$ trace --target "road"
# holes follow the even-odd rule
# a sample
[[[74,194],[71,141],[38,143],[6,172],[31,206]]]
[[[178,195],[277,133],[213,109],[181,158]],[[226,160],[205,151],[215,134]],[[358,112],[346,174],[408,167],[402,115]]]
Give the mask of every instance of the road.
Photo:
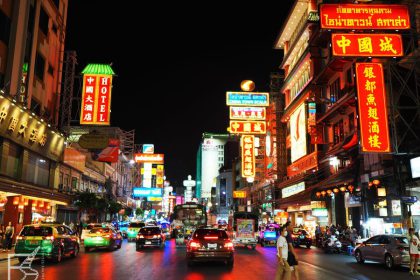
[[[59,264],[47,263],[43,265],[40,261],[36,261],[31,265],[41,273],[38,280],[47,279],[99,279],[103,280],[120,279],[145,279],[149,280],[160,279],[170,280],[175,279],[198,280],[221,279],[221,280],[260,279],[269,280],[275,277],[276,264],[275,247],[257,247],[255,251],[244,248],[237,248],[235,255],[235,263],[233,269],[230,269],[222,263],[198,264],[192,267],[188,267],[185,260],[185,248],[176,248],[173,240],[167,242],[165,249],[147,249],[140,252],[136,252],[134,243],[129,243],[125,241],[121,249],[111,252],[101,250],[88,253],[81,252],[75,259],[65,259]],[[382,264],[368,263],[361,265],[356,263],[353,257],[344,255],[328,255],[316,248],[306,249],[298,249],[300,263],[301,279],[322,280],[335,280],[339,279],[350,280],[356,279],[360,280],[373,279],[404,279],[409,278],[407,268],[400,268],[390,271],[386,270]],[[2,261],[0,265],[0,279],[7,279],[7,261]],[[12,270],[11,279],[21,279],[23,275],[19,270]],[[12,266],[19,263],[15,260],[11,260]],[[26,280],[35,279],[27,276]]]

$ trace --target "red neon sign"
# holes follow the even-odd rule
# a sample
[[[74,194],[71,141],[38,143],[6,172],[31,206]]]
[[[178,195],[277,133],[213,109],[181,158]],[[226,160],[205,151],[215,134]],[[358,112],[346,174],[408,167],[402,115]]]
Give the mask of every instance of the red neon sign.
[[[390,144],[387,113],[384,78],[382,63],[356,63],[356,73],[358,98],[359,114],[361,137],[362,152],[377,152],[379,153],[390,152]]]
[[[266,118],[266,108],[262,107],[237,107],[231,106],[230,109],[230,119],[254,120],[265,120]]]
[[[332,35],[332,48],[334,56],[360,56],[373,57],[371,56],[380,57],[396,57],[403,56],[403,44],[401,35],[397,34],[355,34],[337,33]]]
[[[266,132],[266,122],[264,121],[230,121],[230,133],[237,134],[265,134]]]
[[[82,99],[82,105],[80,119],[80,124],[91,125],[110,125],[110,113],[111,95],[112,75],[103,75],[85,74],[83,78]]]
[[[250,178],[255,177],[255,155],[254,136],[252,135],[243,135],[241,139],[242,162],[242,177],[246,178]]]
[[[408,8],[406,5],[365,4],[320,4],[320,14],[321,28],[328,29],[394,29],[392,30],[406,29],[410,29],[410,18]]]

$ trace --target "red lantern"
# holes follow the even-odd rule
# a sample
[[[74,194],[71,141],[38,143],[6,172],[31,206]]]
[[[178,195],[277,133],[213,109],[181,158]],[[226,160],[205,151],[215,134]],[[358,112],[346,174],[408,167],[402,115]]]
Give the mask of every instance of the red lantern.
[[[325,191],[321,191],[322,196],[324,197],[326,194],[326,192]]]
[[[348,188],[351,194],[352,192],[353,194],[354,186],[353,185],[349,185]]]
[[[332,191],[333,190],[327,190],[328,195],[330,195],[331,197]]]
[[[340,187],[340,191],[343,192],[347,191],[346,190],[346,188],[347,187],[344,186]]]
[[[321,192],[316,192],[316,196],[318,199],[321,195]]]
[[[339,191],[339,189],[338,188],[334,188],[333,191],[334,193],[338,193]]]
[[[373,185],[378,186],[380,183],[380,181],[376,179],[372,181]]]

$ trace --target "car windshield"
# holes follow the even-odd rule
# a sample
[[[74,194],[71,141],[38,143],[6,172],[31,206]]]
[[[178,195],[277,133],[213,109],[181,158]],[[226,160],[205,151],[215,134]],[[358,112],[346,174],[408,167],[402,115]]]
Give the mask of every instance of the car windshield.
[[[21,236],[48,236],[52,235],[52,231],[53,232],[51,227],[42,227],[26,226],[28,227],[24,227],[21,233]]]
[[[103,226],[100,224],[90,224],[85,228],[89,230],[90,230],[94,228],[100,228]]]
[[[141,228],[145,226],[145,223],[130,223],[129,227],[136,228]]]
[[[397,243],[407,245],[409,245],[409,242],[407,238],[405,237],[393,237],[396,239]]]
[[[147,227],[145,228],[141,228],[140,231],[141,234],[160,234],[160,230],[159,227]]]
[[[218,239],[227,239],[228,237],[225,231],[216,229],[197,229],[194,234],[193,238],[198,239],[204,239],[207,237],[218,237]]]
[[[111,229],[109,228],[95,228],[91,230],[90,233],[107,233],[111,232]]]

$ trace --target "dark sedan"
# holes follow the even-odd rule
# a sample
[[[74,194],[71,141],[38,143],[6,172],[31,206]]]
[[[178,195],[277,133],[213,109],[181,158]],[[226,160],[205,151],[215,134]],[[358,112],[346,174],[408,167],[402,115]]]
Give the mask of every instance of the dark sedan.
[[[140,250],[144,247],[158,247],[162,248],[164,246],[165,242],[165,236],[162,231],[160,227],[156,226],[147,226],[140,229],[136,238],[136,250]]]
[[[190,267],[194,262],[213,261],[224,261],[230,267],[232,267],[234,263],[234,247],[232,242],[229,238],[225,230],[216,229],[212,228],[199,228],[193,233],[192,237],[187,244],[187,262]]]

